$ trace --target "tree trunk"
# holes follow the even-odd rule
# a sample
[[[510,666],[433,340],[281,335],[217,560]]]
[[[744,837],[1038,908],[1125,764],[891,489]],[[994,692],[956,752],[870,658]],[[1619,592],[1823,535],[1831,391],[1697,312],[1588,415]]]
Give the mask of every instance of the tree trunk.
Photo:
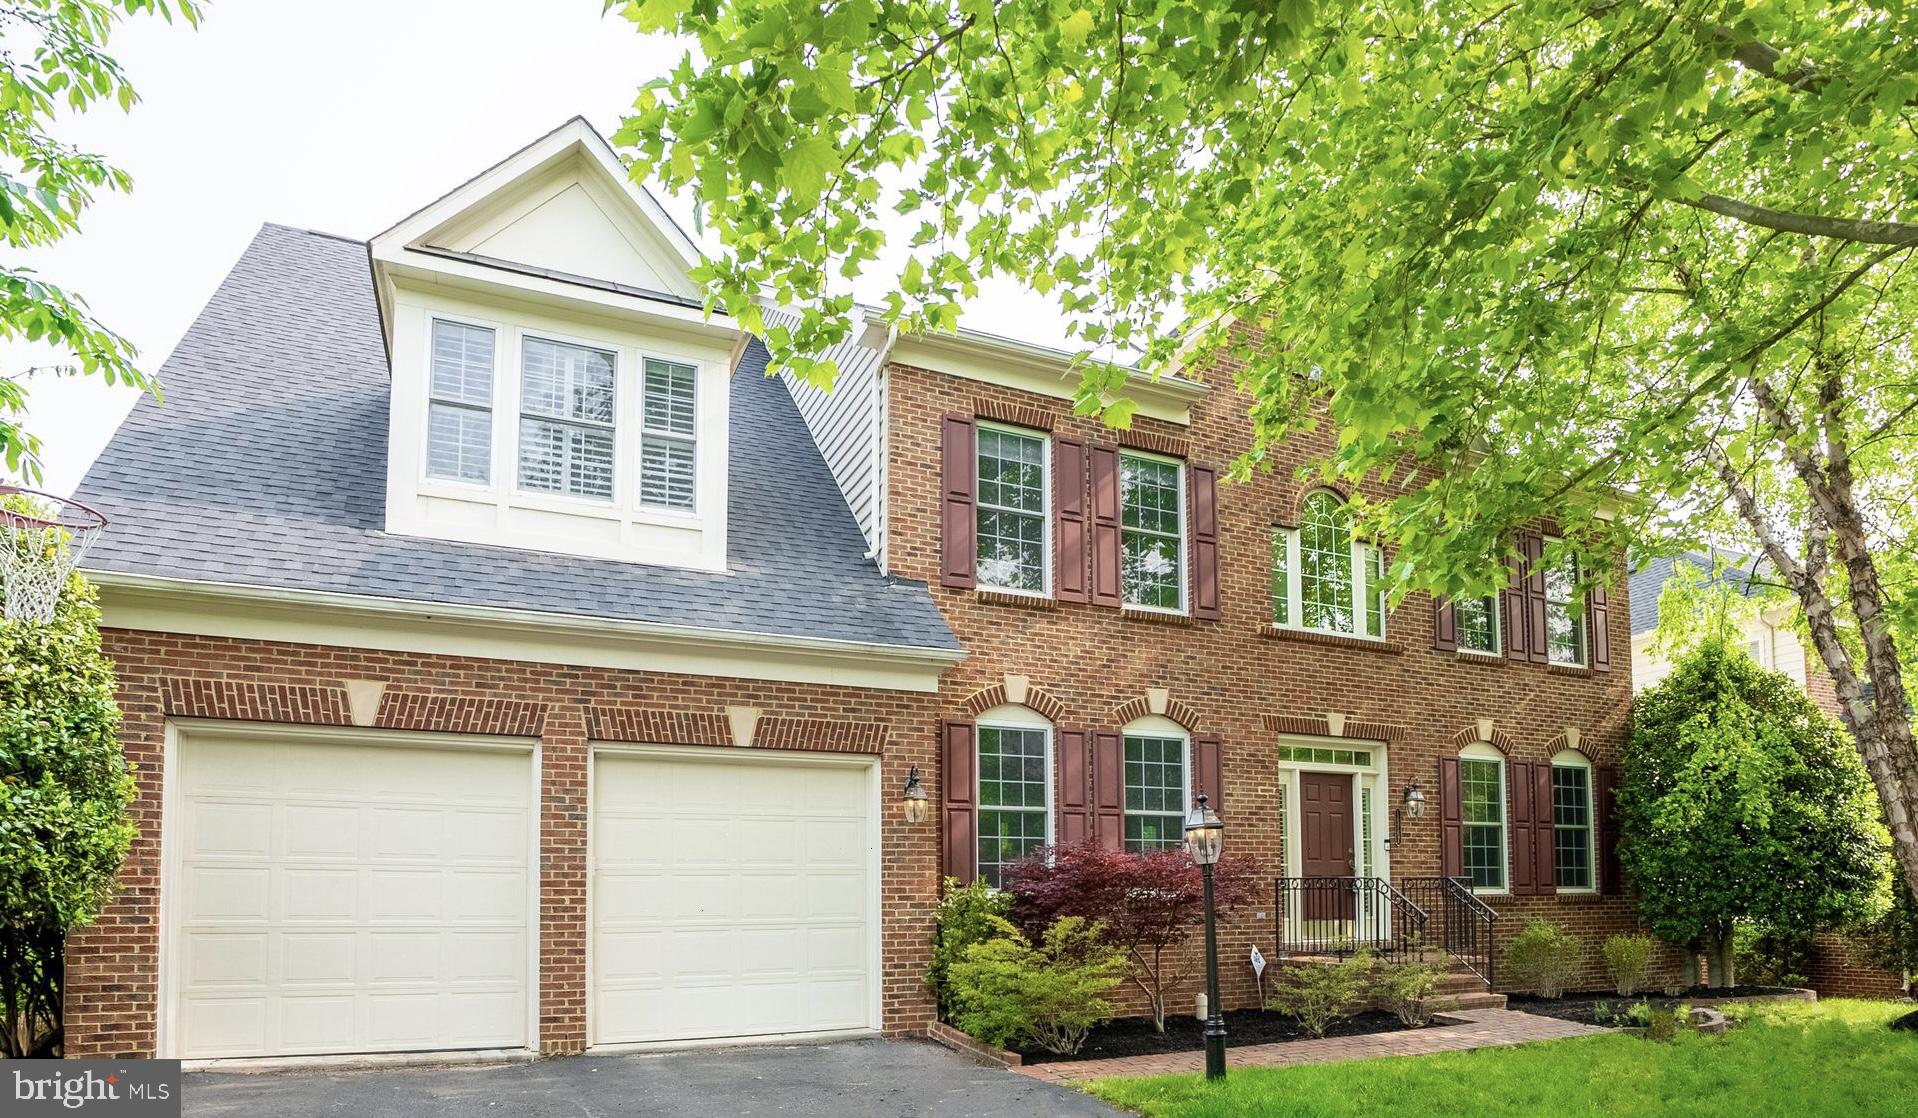
[[[1706,937],[1706,947],[1710,986],[1714,989],[1727,990],[1735,986],[1733,938],[1732,930],[1727,928],[1708,933]]]

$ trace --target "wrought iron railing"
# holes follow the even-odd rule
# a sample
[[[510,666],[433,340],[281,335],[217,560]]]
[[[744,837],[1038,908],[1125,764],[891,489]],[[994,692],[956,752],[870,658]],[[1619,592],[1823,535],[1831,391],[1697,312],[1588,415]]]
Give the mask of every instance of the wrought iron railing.
[[[1468,880],[1461,877],[1401,878],[1397,889],[1429,914],[1427,929],[1433,944],[1442,948],[1451,959],[1479,976],[1490,989],[1495,984],[1497,912],[1471,891]]]
[[[1427,912],[1381,877],[1291,877],[1275,879],[1274,915],[1276,942],[1282,955],[1318,955],[1344,957],[1363,946],[1375,956],[1392,962],[1416,959],[1426,939]]]

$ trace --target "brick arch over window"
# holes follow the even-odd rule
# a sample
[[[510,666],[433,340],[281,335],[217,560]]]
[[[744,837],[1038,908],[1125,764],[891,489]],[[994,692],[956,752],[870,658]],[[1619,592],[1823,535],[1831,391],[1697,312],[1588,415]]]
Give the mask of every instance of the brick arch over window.
[[[1572,751],[1586,758],[1588,762],[1597,763],[1590,752],[1584,746],[1583,736],[1577,728],[1568,727],[1545,744],[1545,752],[1549,755],[1555,755],[1563,751]]]
[[[1508,757],[1515,751],[1517,744],[1510,734],[1502,729],[1494,727],[1486,734],[1478,724],[1463,728],[1452,736],[1449,743],[1454,750],[1459,750],[1475,743],[1490,744]]]
[[[1410,731],[1402,724],[1342,717],[1330,718],[1323,715],[1290,715],[1266,714],[1261,717],[1262,729],[1281,734],[1365,740],[1391,744],[1406,740]]]
[[[1299,488],[1290,494],[1278,512],[1276,522],[1284,527],[1293,528],[1300,524],[1305,503],[1315,495],[1324,494],[1335,499],[1342,506],[1349,505],[1351,499],[1349,489],[1343,485],[1331,483],[1316,483]]]
[[[1153,712],[1148,697],[1140,696],[1126,701],[1114,708],[1107,720],[1108,725],[1123,727],[1138,719],[1156,713],[1176,723],[1188,732],[1196,735],[1200,733],[1200,717],[1197,711],[1189,705],[1177,699],[1168,699],[1163,712]]]
[[[1057,724],[1065,714],[1065,704],[1056,697],[1038,686],[1028,686],[1022,704],[1049,721]],[[969,696],[965,702],[966,709],[975,716],[1010,702],[1005,684],[999,683],[980,689]]]

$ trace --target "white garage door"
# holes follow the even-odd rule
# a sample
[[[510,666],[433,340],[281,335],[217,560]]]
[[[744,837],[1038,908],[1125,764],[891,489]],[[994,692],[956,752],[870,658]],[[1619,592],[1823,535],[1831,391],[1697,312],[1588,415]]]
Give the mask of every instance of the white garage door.
[[[592,1043],[605,1044],[876,1028],[873,765],[770,758],[604,753],[596,761],[593,798]]]
[[[179,790],[171,844],[169,1051],[183,1059],[525,1046],[528,1041],[528,963],[532,906],[529,870],[531,752],[417,748],[322,741],[264,731],[235,737],[185,736],[178,750]]]

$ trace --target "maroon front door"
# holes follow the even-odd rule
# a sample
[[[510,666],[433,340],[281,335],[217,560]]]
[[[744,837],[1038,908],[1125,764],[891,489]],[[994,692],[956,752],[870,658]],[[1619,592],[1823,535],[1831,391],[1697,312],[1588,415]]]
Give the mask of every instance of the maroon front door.
[[[1301,854],[1300,876],[1321,881],[1307,882],[1303,916],[1308,920],[1349,920],[1353,918],[1354,898],[1350,883],[1324,880],[1329,878],[1350,879],[1355,875],[1353,832],[1353,777],[1349,774],[1310,772],[1299,773]]]

